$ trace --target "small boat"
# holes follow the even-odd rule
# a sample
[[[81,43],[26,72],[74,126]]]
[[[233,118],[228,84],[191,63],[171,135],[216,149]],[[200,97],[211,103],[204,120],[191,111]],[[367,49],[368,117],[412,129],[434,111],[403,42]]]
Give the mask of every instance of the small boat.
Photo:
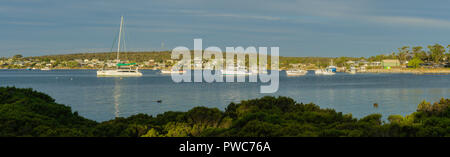
[[[352,66],[349,71],[350,74],[356,74],[356,70],[357,71],[355,67]]]
[[[330,65],[326,68],[328,71],[335,72],[337,71],[337,67],[333,65],[333,61],[331,58]]]
[[[254,68],[250,70],[250,73],[256,75],[257,74],[261,74],[259,73],[264,74],[268,74],[268,71],[266,70],[259,70],[256,68]]]
[[[246,72],[248,71],[240,70],[230,70],[226,69],[224,70],[220,70],[222,75],[249,75],[253,73]]]
[[[42,71],[48,71],[52,69],[48,67],[44,67],[44,68],[39,69]]]
[[[317,69],[313,72],[315,72],[315,75],[319,75],[323,73],[323,71],[322,73],[323,69]]]
[[[337,67],[332,65],[329,66],[325,69],[327,69],[332,72],[336,72],[337,71]]]
[[[321,74],[322,75],[335,75],[336,73],[329,69],[324,70]]]
[[[319,69],[315,70],[315,75],[333,75],[337,74],[335,73],[337,69],[336,66],[333,66],[333,60],[331,60],[330,66],[326,67],[328,68],[323,69]]]
[[[286,72],[287,76],[302,76],[307,74],[307,71],[305,70],[287,70]]]
[[[334,75],[337,69],[336,66],[333,66],[333,62],[332,59],[329,67],[328,65],[328,67],[324,69],[320,69],[320,65],[318,70],[317,68],[315,71],[315,75]]]
[[[315,75],[335,75],[335,72],[332,71],[332,69],[318,69],[316,70],[315,71]]]
[[[234,69],[224,69],[220,70],[221,74],[224,75],[249,75],[253,73],[247,71],[244,67],[239,66],[235,66],[237,67],[234,67]]]
[[[186,71],[184,70],[175,70],[171,69],[171,70],[164,69],[160,71],[162,72],[160,73],[165,74],[179,74],[186,73]]]

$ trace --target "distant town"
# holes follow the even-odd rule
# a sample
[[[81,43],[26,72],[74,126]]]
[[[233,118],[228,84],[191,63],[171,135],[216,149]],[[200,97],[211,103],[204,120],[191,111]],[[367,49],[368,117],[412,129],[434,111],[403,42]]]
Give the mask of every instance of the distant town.
[[[427,50],[420,46],[411,47],[407,46],[402,47],[396,52],[368,57],[284,57],[280,57],[279,64],[281,70],[296,69],[302,69],[307,70],[318,69],[329,66],[335,66],[337,71],[341,72],[345,72],[351,69],[355,69],[359,72],[388,72],[415,71],[422,70],[433,72],[449,72],[450,62],[450,45],[448,45],[449,51],[442,45],[436,44],[427,46]],[[18,54],[8,58],[4,57],[0,58],[0,69],[27,69],[31,70],[36,69],[89,69],[112,68],[117,67],[116,52],[107,52],[105,53],[86,53],[28,57],[24,57]],[[138,63],[132,66],[137,66],[142,69],[152,69],[154,70],[169,69],[179,61],[177,60],[171,60],[169,51],[163,51],[159,52],[125,52],[121,53],[121,62],[126,63]],[[195,67],[203,67],[212,61],[206,60],[202,60],[202,65],[192,65]],[[247,65],[249,63],[242,63]]]

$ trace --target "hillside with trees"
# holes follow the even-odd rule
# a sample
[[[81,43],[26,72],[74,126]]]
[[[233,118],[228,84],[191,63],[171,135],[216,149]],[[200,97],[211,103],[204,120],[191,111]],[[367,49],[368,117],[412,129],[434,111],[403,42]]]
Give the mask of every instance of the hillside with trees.
[[[369,69],[378,69],[382,68],[381,63],[385,60],[398,60],[400,66],[395,66],[398,68],[438,68],[450,67],[450,49],[450,44],[446,47],[439,44],[435,44],[424,47],[420,46],[405,46],[398,48],[396,52],[367,57],[290,57],[279,56],[279,65],[280,69],[290,69],[294,68],[309,69],[313,69],[324,68],[330,65],[334,65],[338,67],[345,67],[344,70],[348,69],[352,66],[357,67],[363,66]],[[96,53],[85,53],[67,54],[23,57],[19,53],[10,58],[0,57],[0,68],[13,69],[32,69],[48,67],[56,69],[97,69],[106,67],[110,68],[115,66],[116,62],[115,60],[117,56],[116,52],[100,52]],[[171,59],[171,51],[163,51],[155,52],[121,52],[120,59],[122,62],[135,63],[140,67],[144,69],[167,69],[174,65],[177,59]],[[203,64],[211,60],[203,59]],[[272,63],[270,57],[268,58],[268,64]],[[192,50],[191,52],[191,58],[195,57]],[[248,58],[244,64],[248,65]],[[222,53],[224,59],[226,54]]]

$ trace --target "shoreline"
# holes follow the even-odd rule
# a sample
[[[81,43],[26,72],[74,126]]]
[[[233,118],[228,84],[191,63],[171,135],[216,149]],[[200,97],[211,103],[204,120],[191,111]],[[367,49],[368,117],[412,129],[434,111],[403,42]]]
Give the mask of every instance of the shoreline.
[[[367,69],[366,71],[362,72],[356,72],[359,73],[368,73],[393,74],[447,74],[445,75],[450,74],[450,68],[439,68],[431,69],[419,68],[415,69],[401,68],[398,68],[394,69]],[[96,70],[99,68],[53,68],[50,70]],[[5,68],[1,69],[0,70],[28,70],[30,69],[24,68],[18,68],[4,69]],[[141,70],[156,70],[152,68],[151,68],[138,68]],[[310,71],[316,69],[306,69]],[[278,71],[282,71],[286,69],[281,69]],[[34,70],[41,70],[39,69],[31,69]],[[155,69],[157,70],[161,70],[162,69]]]
[[[364,72],[359,72],[362,73],[395,73],[412,74],[450,74],[450,68],[445,68],[427,69],[422,68],[416,69],[412,69],[403,68],[399,69],[368,69]]]

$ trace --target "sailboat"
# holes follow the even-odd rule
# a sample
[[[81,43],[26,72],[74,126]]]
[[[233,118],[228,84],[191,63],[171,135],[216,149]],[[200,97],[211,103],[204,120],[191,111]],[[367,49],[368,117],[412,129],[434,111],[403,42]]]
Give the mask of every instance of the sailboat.
[[[135,63],[121,63],[119,57],[120,52],[121,40],[123,25],[123,16],[121,16],[121,22],[119,32],[119,36],[117,50],[117,60],[116,58],[117,64],[116,63],[117,69],[105,70],[107,69],[101,69],[97,71],[97,76],[111,77],[111,76],[115,77],[128,76],[142,76],[142,74],[143,73],[139,72],[138,67],[136,69],[132,69],[131,66],[137,64]],[[122,68],[128,66],[130,68]]]

